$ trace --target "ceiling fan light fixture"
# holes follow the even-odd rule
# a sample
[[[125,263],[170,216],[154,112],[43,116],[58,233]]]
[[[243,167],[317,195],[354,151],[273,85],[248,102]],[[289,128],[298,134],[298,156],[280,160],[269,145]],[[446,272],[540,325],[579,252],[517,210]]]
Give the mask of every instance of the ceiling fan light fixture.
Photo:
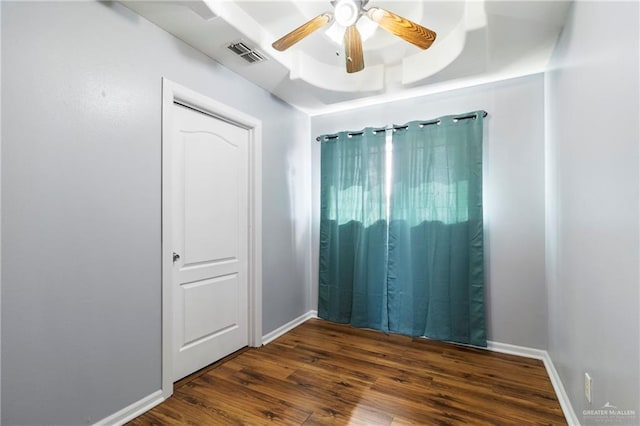
[[[334,17],[337,23],[344,27],[347,27],[353,25],[357,22],[360,13],[360,8],[358,4],[353,0],[340,0],[335,4],[334,13]]]
[[[375,7],[374,7],[368,10],[368,12],[370,17],[372,21],[377,22],[378,22],[383,18],[385,14],[385,10]]]
[[[329,26],[325,33],[328,38],[335,43],[340,46],[344,44],[344,39],[345,27],[341,25],[336,21],[334,20],[333,24]]]
[[[372,37],[378,27],[378,24],[369,19],[366,15],[362,15],[358,20],[356,25],[360,33],[363,42]],[[342,46],[344,43],[344,36],[346,28],[334,20],[334,21],[325,32],[326,36],[338,46]]]
[[[360,18],[357,23],[357,27],[360,33],[362,41],[365,41],[374,35],[375,32],[379,25],[373,21],[363,14]]]

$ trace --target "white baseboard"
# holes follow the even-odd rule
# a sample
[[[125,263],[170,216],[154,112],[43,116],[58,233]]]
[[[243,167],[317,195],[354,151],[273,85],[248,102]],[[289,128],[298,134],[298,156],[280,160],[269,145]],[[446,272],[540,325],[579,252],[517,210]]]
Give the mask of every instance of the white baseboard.
[[[557,396],[566,419],[569,426],[580,426],[579,420],[574,410],[557,371],[550,356],[546,350],[545,353],[545,357],[543,361]]]
[[[135,418],[159,404],[166,399],[162,396],[162,390],[159,390],[151,394],[113,414],[95,423],[94,426],[104,426],[121,425]]]
[[[545,367],[561,407],[566,420],[569,426],[581,426],[578,419],[551,358],[548,352],[544,350],[537,349],[513,345],[490,341],[487,341],[487,349],[491,351],[515,355],[537,359],[543,361]]]
[[[264,335],[262,339],[264,345],[265,345],[276,339],[309,319],[313,318],[317,318],[317,311],[312,310],[305,313],[291,321],[276,329]]]
[[[548,355],[546,351],[538,349],[514,345],[496,342],[492,341],[487,341],[487,349],[491,351],[496,352],[520,356],[541,360],[544,360]]]

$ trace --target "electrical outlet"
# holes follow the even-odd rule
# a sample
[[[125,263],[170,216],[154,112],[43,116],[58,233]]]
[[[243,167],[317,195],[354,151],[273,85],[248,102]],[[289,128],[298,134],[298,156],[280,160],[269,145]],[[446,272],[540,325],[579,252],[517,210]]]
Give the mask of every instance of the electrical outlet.
[[[592,401],[592,380],[591,376],[587,373],[585,371],[584,378],[584,390],[585,396],[588,402],[591,403]]]

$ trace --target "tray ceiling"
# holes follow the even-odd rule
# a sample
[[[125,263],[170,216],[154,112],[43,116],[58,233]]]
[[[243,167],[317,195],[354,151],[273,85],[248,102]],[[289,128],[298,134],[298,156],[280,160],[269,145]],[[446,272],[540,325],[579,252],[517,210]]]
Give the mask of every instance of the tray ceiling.
[[[272,42],[317,15],[333,10],[329,1],[274,1],[166,0],[162,1],[121,1],[129,8],[205,54],[289,103],[311,114],[333,111],[360,105],[428,93],[540,72],[545,70],[568,11],[570,1],[370,1],[369,5],[387,9],[435,31],[438,36],[432,47],[424,51],[373,25],[373,34],[363,42],[365,70],[347,75],[341,46],[330,37],[331,25],[315,32],[284,52],[278,52],[271,47]],[[240,40],[267,60],[251,63],[226,47]]]

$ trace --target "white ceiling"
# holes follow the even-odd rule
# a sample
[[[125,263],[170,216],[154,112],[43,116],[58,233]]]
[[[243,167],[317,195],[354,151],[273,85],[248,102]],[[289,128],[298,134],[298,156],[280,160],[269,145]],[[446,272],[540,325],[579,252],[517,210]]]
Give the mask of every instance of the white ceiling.
[[[300,109],[311,114],[329,112],[394,99],[407,97],[540,72],[545,70],[566,16],[570,1],[529,1],[513,0],[385,1],[371,0],[367,7],[377,6],[389,10],[435,31],[439,35],[430,49],[424,51],[379,28],[363,42],[365,69],[359,73],[347,74],[341,47],[325,33],[331,25],[315,32],[283,53],[271,48],[272,42],[315,16],[333,9],[328,0],[231,1],[227,0],[172,0],[150,1],[128,0],[121,2],[137,13],[239,74]],[[265,62],[250,64],[226,48],[240,39],[268,58]]]

